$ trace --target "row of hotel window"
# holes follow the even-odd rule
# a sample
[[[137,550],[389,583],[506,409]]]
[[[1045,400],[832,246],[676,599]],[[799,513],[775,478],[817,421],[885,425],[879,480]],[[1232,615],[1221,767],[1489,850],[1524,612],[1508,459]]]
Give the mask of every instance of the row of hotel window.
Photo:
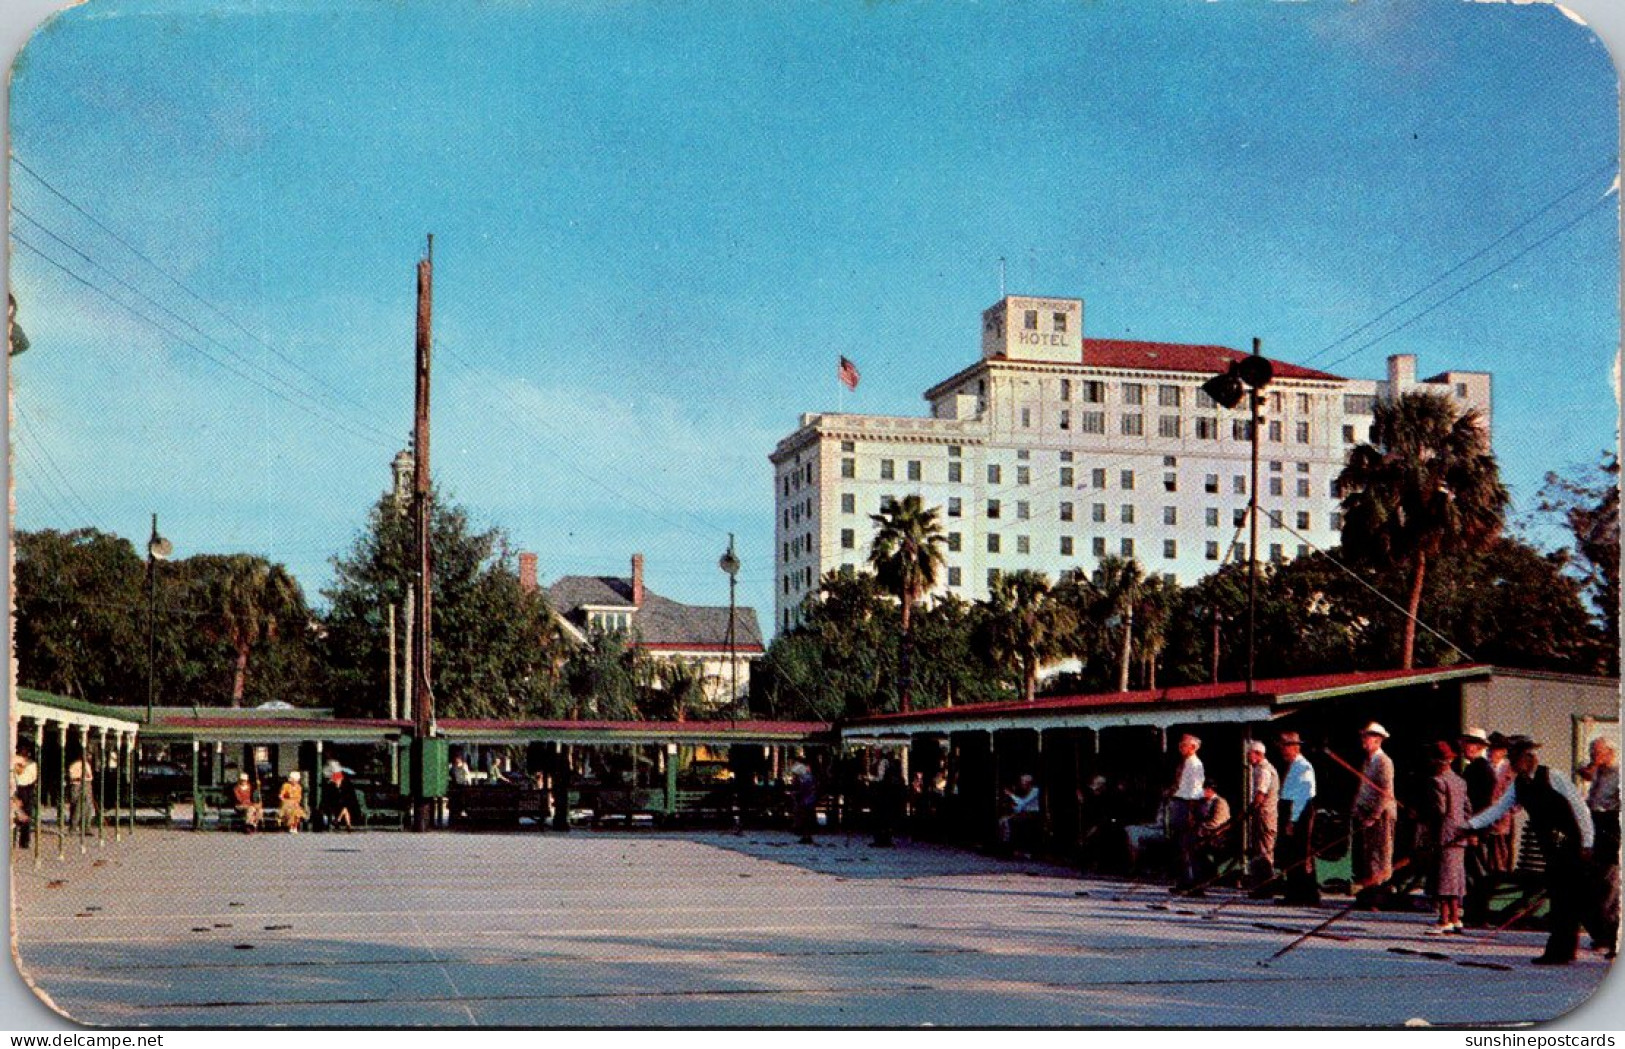
[[[1090,404],[1106,403],[1107,383],[1099,380],[1073,380],[1064,378],[1059,380],[1059,399],[1064,402],[1072,401],[1076,392],[1078,402]],[[1183,406],[1187,387],[1171,384],[1161,384],[1156,387],[1157,406],[1175,408]],[[1372,415],[1376,399],[1374,395],[1346,394],[1343,399],[1345,415]],[[1125,382],[1119,386],[1120,403],[1131,406],[1146,406],[1147,383]],[[1275,414],[1281,414],[1286,408],[1286,393],[1272,390],[1267,396],[1266,409]],[[1313,408],[1313,396],[1305,391],[1294,394],[1294,405],[1298,414],[1309,414]],[[1200,409],[1213,409],[1218,405],[1200,388],[1187,390],[1193,394],[1196,407]],[[1461,395],[1465,397],[1465,385],[1457,387]],[[979,385],[978,392],[985,393],[985,385]]]
[[[1058,488],[1085,487],[1077,481],[1077,468],[1063,466],[1058,469]],[[1091,468],[1088,488],[1103,489],[1108,488],[1108,470],[1104,468]],[[922,482],[922,462],[910,459],[906,464],[905,480]],[[987,484],[1003,485],[1003,467],[998,464],[986,464]],[[1014,476],[1016,486],[1032,485],[1032,467],[1016,466]],[[1122,490],[1135,490],[1137,473],[1131,469],[1120,470],[1119,481]],[[948,465],[948,483],[963,483],[962,463],[950,461]],[[880,480],[897,480],[894,460],[881,460]],[[1210,473],[1204,476],[1204,489],[1210,493],[1218,493],[1220,485],[1220,474]],[[1170,492],[1178,491],[1178,474],[1169,470],[1163,474],[1163,489]],[[1232,488],[1238,494],[1246,494],[1246,479],[1244,475],[1232,475]],[[1297,486],[1299,496],[1309,496],[1309,478],[1300,477]],[[1272,494],[1282,496],[1282,478],[1271,478]],[[844,465],[855,460],[843,460],[843,479],[855,479],[855,469],[848,473]],[[1278,461],[1270,463],[1271,473],[1284,472],[1284,464]],[[1310,473],[1310,463],[1298,462],[1297,473],[1304,474]]]
[[[811,568],[806,568],[797,572],[785,575],[782,580],[783,594],[789,594],[794,586],[809,589],[811,585]],[[946,585],[952,589],[963,586],[963,570],[961,566],[949,565],[946,574]],[[1284,563],[1287,557],[1285,545],[1273,542],[1269,547],[1268,559],[1275,563]],[[1108,552],[1108,540],[1104,537],[1093,537],[1091,552],[1095,558],[1104,558]],[[1247,559],[1247,543],[1237,542],[1231,545],[1230,561],[1238,563]],[[1221,543],[1209,540],[1205,545],[1205,559],[1214,562],[1221,560]],[[1118,551],[1121,557],[1130,558],[1135,556],[1135,544],[1132,538],[1122,538],[1119,543]],[[1169,560],[1178,559],[1177,540],[1167,539],[1163,541],[1163,558]],[[996,568],[987,569],[988,588],[992,588],[1005,570]],[[1076,556],[1069,537],[1062,537],[1061,556]],[[1311,552],[1307,543],[1296,546],[1296,557],[1306,557]],[[857,570],[854,563],[841,564],[841,570],[851,573]],[[1165,574],[1165,578],[1172,580],[1172,574]]]

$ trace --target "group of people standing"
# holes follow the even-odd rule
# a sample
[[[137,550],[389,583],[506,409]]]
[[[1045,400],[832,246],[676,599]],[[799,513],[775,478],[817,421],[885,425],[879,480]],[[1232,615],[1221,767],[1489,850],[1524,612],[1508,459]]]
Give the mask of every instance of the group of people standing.
[[[1599,738],[1591,744],[1590,761],[1578,774],[1590,785],[1586,794],[1539,762],[1539,743],[1526,736],[1507,737],[1474,727],[1452,740],[1435,740],[1426,752],[1431,768],[1425,785],[1408,805],[1398,797],[1394,762],[1385,749],[1390,733],[1373,721],[1359,733],[1365,760],[1359,769],[1340,760],[1359,780],[1350,813],[1353,906],[1376,909],[1393,890],[1402,868],[1423,880],[1439,914],[1430,934],[1450,934],[1487,923],[1492,896],[1514,868],[1513,814],[1524,811],[1543,862],[1550,937],[1536,964],[1561,966],[1576,958],[1580,927],[1589,930],[1593,946],[1613,957],[1619,920],[1619,785],[1617,753],[1612,742]],[[1297,733],[1284,732],[1277,739],[1283,771],[1270,764],[1264,742],[1248,743],[1245,882],[1254,897],[1270,897],[1281,889],[1284,903],[1318,904],[1314,840],[1316,780]],[[1200,894],[1198,858],[1204,837],[1204,779],[1199,738],[1188,734],[1179,741],[1180,760],[1170,792],[1170,830],[1178,853],[1174,892]],[[1418,836],[1410,857],[1395,862],[1395,840],[1402,813],[1410,817]]]

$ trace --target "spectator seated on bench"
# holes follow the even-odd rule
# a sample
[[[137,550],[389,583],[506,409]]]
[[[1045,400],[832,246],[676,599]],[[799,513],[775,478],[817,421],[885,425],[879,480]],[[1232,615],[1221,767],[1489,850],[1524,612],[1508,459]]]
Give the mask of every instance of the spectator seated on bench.
[[[263,809],[248,773],[244,772],[239,775],[237,783],[232,789],[232,799],[235,817],[238,825],[244,833],[251,834],[258,831],[262,818]]]
[[[1040,790],[1031,774],[1022,774],[1012,789],[1006,790],[1002,796],[1007,813],[998,820],[998,831],[1001,846],[1009,850],[1020,849],[1028,851],[1035,847],[1041,834]]]

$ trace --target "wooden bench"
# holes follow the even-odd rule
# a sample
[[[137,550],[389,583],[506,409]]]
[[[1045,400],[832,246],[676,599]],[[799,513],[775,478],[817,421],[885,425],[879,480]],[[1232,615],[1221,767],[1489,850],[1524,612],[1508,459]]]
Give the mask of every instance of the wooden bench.
[[[409,803],[398,791],[374,790],[371,800],[367,789],[358,788],[355,793],[358,810],[357,815],[360,826],[366,828],[376,825],[402,830],[406,825]]]

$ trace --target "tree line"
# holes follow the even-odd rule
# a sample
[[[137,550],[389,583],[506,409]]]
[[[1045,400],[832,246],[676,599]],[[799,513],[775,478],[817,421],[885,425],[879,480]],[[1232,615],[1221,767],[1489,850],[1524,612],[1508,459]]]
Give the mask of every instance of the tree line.
[[[1256,677],[1462,661],[1580,673],[1618,674],[1619,587],[1618,462],[1611,457],[1577,477],[1549,475],[1534,511],[1567,527],[1573,544],[1548,553],[1503,528],[1508,499],[1479,421],[1436,394],[1409,394],[1377,408],[1369,442],[1355,447],[1339,479],[1344,521],[1340,548],[1260,568]],[[1091,573],[1005,573],[982,602],[935,595],[946,543],[937,511],[910,495],[881,514],[866,569],[825,574],[797,626],[778,636],[752,674],[750,707],[766,717],[827,719],[894,709],[1033,698],[1040,692],[1094,692],[1242,678],[1246,668],[1247,565],[1233,562],[1188,587],[1148,574],[1134,559],[1104,558]],[[149,568],[131,541],[96,529],[16,533],[14,652],[21,685],[114,705],[142,705],[151,686],[159,706],[254,706],[270,701],[331,708],[340,715],[376,717],[389,712],[388,609],[403,609],[416,560],[410,519],[386,493],[349,549],[332,559],[333,579],[318,609],[283,566],[252,554],[202,554]],[[614,632],[570,640],[541,592],[521,587],[507,535],[499,528],[477,529],[465,510],[436,492],[430,502],[435,561],[432,661],[437,710],[444,717],[682,718],[701,706],[702,683],[697,668],[649,659]]]

